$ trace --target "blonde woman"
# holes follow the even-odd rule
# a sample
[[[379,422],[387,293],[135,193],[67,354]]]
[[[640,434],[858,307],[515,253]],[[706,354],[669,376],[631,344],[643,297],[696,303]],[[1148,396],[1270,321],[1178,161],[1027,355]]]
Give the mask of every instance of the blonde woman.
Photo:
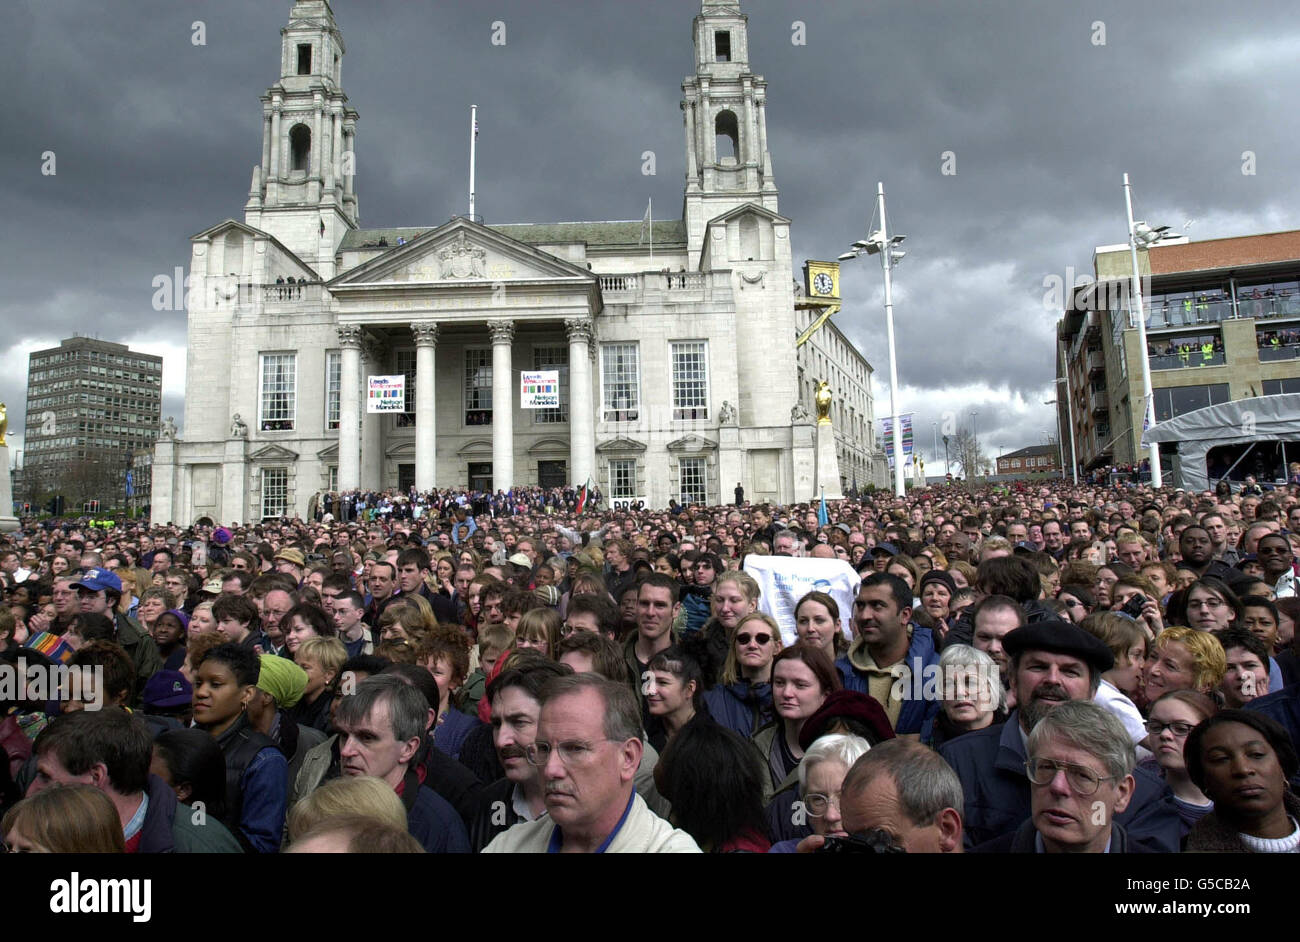
[[[704,694],[703,703],[705,709],[719,723],[748,739],[755,731],[773,720],[771,681],[772,661],[783,646],[779,628],[773,617],[764,613],[752,612],[741,617],[729,634],[729,644],[719,683]]]
[[[68,785],[42,790],[19,802],[5,814],[0,826],[8,853],[125,853],[122,825],[115,807],[103,792],[91,785]]]
[[[332,819],[350,815],[358,815],[405,831],[407,827],[407,814],[402,801],[391,786],[379,778],[368,776],[343,776],[324,783],[293,805],[287,817],[288,841],[293,842],[309,831]]]

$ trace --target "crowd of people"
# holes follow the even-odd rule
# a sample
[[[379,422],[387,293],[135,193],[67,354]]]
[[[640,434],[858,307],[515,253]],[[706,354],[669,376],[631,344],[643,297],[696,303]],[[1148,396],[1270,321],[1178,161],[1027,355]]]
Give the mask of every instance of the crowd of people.
[[[0,542],[0,745],[0,827],[7,850],[58,852],[897,852],[1300,853],[1297,632],[1300,487],[1195,493],[1126,482],[945,486],[817,504],[704,506],[596,511],[577,490],[522,490],[493,498],[441,491],[412,505],[408,494],[329,495],[304,519],[221,526],[126,525],[90,528],[75,521],[30,521]],[[819,585],[782,611],[751,573],[760,558],[782,572],[852,571],[856,589],[843,596]],[[34,688],[3,679],[78,668],[79,683]]]

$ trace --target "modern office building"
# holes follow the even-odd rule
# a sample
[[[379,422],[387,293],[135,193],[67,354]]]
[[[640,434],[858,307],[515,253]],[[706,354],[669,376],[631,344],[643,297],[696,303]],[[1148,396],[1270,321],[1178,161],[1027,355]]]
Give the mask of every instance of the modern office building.
[[[124,498],[125,474],[135,450],[152,447],[160,434],[162,357],[133,351],[124,345],[76,335],[61,342],[59,346],[30,353],[23,449],[23,486],[27,500],[60,490],[73,503],[98,499],[102,507],[119,506]]]
[[[749,68],[748,20],[736,0],[702,0],[692,24],[693,68],[681,85],[683,126],[683,204],[677,219],[491,225],[463,216],[425,227],[360,229],[354,165],[359,117],[341,88],[343,40],[329,2],[300,0],[292,5],[274,82],[261,97],[262,138],[242,221],[227,219],[191,237],[185,438],[160,442],[154,457],[152,512],[154,520],[247,520],[306,513],[312,495],[331,490],[464,488],[502,490],[515,486],[596,483],[607,499],[665,507],[669,501],[717,503],[729,500],[738,480],[751,500],[787,503],[814,497],[814,379],[833,379],[843,485],[866,484],[867,456],[876,451],[870,399],[870,366],[835,327],[824,328],[800,359],[794,341],[801,327],[788,217],[781,215],[767,132],[767,82]],[[520,372],[558,371],[558,402],[554,408],[523,408]],[[400,409],[384,414],[367,409],[368,380],[401,375]]]
[[[1299,230],[1192,242],[1182,238],[1138,251],[1148,350],[1139,350],[1135,308],[1129,302],[1132,267],[1128,244],[1097,247],[1094,257],[1095,283],[1076,292],[1074,305],[1058,323],[1057,375],[1069,381],[1070,421],[1079,469],[1140,464],[1148,453],[1140,446],[1144,417],[1141,356],[1148,356],[1157,424],[1211,405],[1300,391],[1300,234]],[[1237,480],[1249,473],[1271,480],[1281,476],[1282,448],[1259,442],[1246,453],[1245,446],[1226,446],[1209,453],[1209,477],[1214,478],[1230,470]],[[1162,466],[1172,467],[1167,453]]]

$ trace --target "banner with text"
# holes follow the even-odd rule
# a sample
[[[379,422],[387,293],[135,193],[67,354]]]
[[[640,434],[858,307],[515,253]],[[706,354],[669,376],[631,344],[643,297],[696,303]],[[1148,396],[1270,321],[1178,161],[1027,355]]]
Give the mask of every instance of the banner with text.
[[[781,628],[783,644],[789,647],[797,638],[794,614],[794,608],[798,601],[810,591],[822,591],[832,596],[838,604],[845,638],[852,638],[851,618],[853,605],[861,580],[857,573],[847,561],[839,559],[799,558],[776,556],[762,556],[751,553],[745,557],[744,568],[760,585],[759,610],[773,617]]]
[[[521,371],[521,407],[525,409],[555,409],[560,407],[559,383],[559,370],[544,370],[540,371]]]
[[[368,376],[367,413],[405,413],[405,375],[390,375]]]

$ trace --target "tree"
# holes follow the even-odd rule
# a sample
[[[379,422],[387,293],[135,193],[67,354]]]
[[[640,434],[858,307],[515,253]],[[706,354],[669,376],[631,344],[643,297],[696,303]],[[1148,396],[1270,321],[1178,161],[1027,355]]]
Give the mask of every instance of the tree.
[[[991,464],[983,452],[979,442],[969,429],[959,429],[949,442],[949,448],[953,462],[961,468],[962,476],[970,480],[982,474],[987,474]]]

